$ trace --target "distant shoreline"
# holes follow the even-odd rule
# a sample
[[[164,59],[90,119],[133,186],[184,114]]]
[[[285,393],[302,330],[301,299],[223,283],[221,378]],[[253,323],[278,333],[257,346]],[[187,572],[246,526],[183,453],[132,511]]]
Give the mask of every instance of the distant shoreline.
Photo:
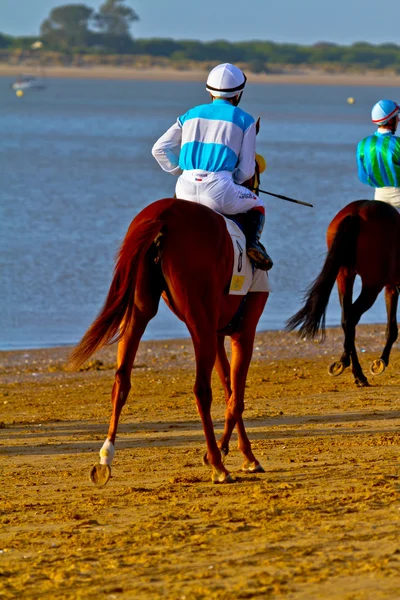
[[[69,78],[115,80],[190,81],[203,82],[207,74],[206,70],[180,70],[157,67],[140,69],[131,67],[113,67],[105,66],[83,67],[65,67],[55,66],[46,68],[46,78]],[[339,73],[331,74],[320,71],[311,71],[297,73],[267,74],[260,74],[248,73],[248,79],[250,83],[306,85],[340,85],[353,87],[360,86],[373,86],[396,87],[400,86],[400,75],[381,74],[369,72],[364,74],[360,73]],[[16,77],[22,72],[32,72],[31,66],[0,64],[0,77]]]

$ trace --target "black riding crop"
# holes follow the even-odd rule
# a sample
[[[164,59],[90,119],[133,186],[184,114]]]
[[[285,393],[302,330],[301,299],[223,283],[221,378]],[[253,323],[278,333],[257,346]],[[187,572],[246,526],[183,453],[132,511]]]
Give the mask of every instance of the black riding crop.
[[[294,203],[310,207],[314,207],[313,206],[312,204],[301,201],[287,197],[283,195],[280,195],[276,194],[257,188],[251,188],[252,190],[269,195],[284,200]]]

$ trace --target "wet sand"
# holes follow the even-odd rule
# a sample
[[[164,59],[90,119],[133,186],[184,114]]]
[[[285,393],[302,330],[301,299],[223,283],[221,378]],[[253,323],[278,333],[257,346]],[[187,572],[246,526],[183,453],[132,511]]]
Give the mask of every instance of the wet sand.
[[[107,433],[116,347],[104,349],[78,373],[65,372],[64,365],[69,348],[0,352],[0,598],[55,599],[201,599],[282,598],[290,600],[396,600],[400,586],[400,400],[399,349],[396,345],[389,368],[378,378],[369,377],[372,387],[357,389],[348,370],[339,378],[329,378],[326,367],[342,353],[342,331],[331,329],[324,344],[299,340],[294,333],[270,332],[258,334],[246,392],[245,421],[255,454],[265,468],[265,474],[249,475],[240,471],[242,461],[234,435],[226,464],[237,482],[230,485],[212,485],[209,470],[200,463],[206,445],[193,399],[194,359],[189,339],[142,343],[133,374],[133,387],[121,419],[112,479],[104,489],[94,489],[87,476]],[[379,356],[384,343],[384,325],[360,327],[357,340],[362,364],[367,375],[370,362]],[[225,402],[220,384],[215,377],[213,411],[216,432],[221,433]]]
[[[122,80],[190,81],[204,81],[208,73],[206,69],[197,69],[179,70],[168,67],[159,67],[145,68],[104,66],[69,67],[55,66],[46,67],[45,74],[47,78],[72,78]],[[253,83],[321,85],[370,86],[386,86],[395,87],[400,86],[400,76],[393,73],[381,71],[368,71],[364,73],[328,73],[319,70],[303,69],[305,70],[280,73],[260,74],[248,73],[248,80]],[[4,63],[0,63],[0,76],[16,77],[22,72],[32,72],[32,67],[25,65],[11,65]]]

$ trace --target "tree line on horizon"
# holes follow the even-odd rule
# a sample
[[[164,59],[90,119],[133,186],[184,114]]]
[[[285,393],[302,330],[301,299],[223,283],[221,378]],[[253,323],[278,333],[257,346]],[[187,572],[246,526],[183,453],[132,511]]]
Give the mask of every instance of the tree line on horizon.
[[[178,40],[166,38],[136,39],[132,36],[131,27],[134,22],[139,20],[137,13],[125,4],[125,0],[105,0],[97,12],[84,4],[66,4],[52,9],[40,28],[40,39],[43,44],[42,57],[56,53],[64,57],[64,65],[78,56],[82,57],[82,64],[86,55],[98,56],[98,63],[106,55],[121,55],[132,58],[133,63],[135,57],[151,57],[167,60],[179,67],[189,63],[229,62],[246,64],[252,72],[273,72],[276,67],[284,65],[297,67],[301,66],[330,68],[375,69],[392,69],[400,73],[400,46],[393,43],[374,45],[367,42],[359,42],[346,46],[325,42],[321,42],[308,46],[304,45],[257,40],[242,42],[231,42],[224,40],[205,42],[194,40]],[[28,55],[38,36],[13,37],[0,32],[0,49],[3,60],[16,55],[24,57]]]

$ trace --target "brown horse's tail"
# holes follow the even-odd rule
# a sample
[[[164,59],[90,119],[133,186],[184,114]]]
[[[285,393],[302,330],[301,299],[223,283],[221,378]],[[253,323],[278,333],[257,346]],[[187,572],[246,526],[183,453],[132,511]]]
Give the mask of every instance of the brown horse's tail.
[[[330,295],[340,268],[344,266],[351,267],[355,265],[356,253],[356,246],[360,223],[358,215],[347,215],[340,223],[328,252],[324,265],[319,275],[308,289],[305,296],[306,300],[304,307],[289,319],[286,323],[286,329],[291,331],[299,327],[299,336],[309,339],[314,338],[321,330],[321,338],[325,339],[325,317]]]
[[[131,225],[119,251],[113,278],[104,306],[68,359],[68,367],[72,369],[81,366],[88,358],[105,345],[113,343],[121,338],[131,319],[134,306],[135,287],[137,272],[139,264],[163,226],[163,222],[159,220],[153,220],[143,221],[136,224],[134,219]]]

